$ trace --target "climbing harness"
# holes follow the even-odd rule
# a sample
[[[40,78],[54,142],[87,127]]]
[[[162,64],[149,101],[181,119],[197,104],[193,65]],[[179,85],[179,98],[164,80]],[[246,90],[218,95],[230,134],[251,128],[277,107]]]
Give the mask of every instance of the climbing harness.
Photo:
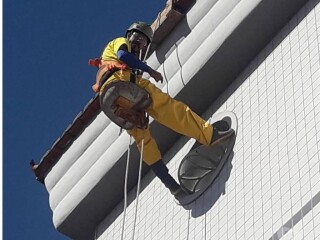
[[[151,105],[152,100],[148,92],[143,88],[136,84],[136,74],[132,71],[130,75],[130,81],[118,80],[112,82],[103,89],[101,90],[102,87],[109,78],[116,72],[120,70],[127,69],[127,65],[111,62],[102,63],[100,58],[89,60],[89,65],[100,68],[97,73],[95,91],[100,93],[99,99],[100,101],[100,106],[103,112],[115,123],[122,129],[130,130],[136,127],[142,129],[146,129],[149,123],[149,119],[146,113],[146,109]]]
[[[109,118],[112,121],[122,128],[128,130],[132,129],[136,127],[142,129],[146,129],[149,123],[149,119],[146,113],[146,109],[150,106],[152,101],[150,95],[146,90],[131,82],[118,80],[113,82],[108,85],[100,95],[100,105],[102,110]]]

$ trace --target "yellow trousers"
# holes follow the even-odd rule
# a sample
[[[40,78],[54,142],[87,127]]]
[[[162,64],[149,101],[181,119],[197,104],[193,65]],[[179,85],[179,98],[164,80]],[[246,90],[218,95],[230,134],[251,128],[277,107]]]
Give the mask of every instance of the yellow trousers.
[[[150,94],[152,101],[151,106],[146,110],[149,115],[150,116],[163,125],[181,134],[195,139],[203,145],[209,145],[213,134],[213,129],[211,125],[195,113],[185,104],[172,98],[167,94],[163,92],[148,80],[142,78],[138,78],[136,83]],[[134,128],[134,129],[126,131],[135,139],[139,150],[141,150],[142,144],[142,139],[144,139],[143,161],[150,166],[162,158],[159,149],[155,140],[150,133],[149,128],[143,129]],[[117,73],[122,75],[121,79],[129,80],[129,74]],[[116,73],[107,83],[119,78]]]

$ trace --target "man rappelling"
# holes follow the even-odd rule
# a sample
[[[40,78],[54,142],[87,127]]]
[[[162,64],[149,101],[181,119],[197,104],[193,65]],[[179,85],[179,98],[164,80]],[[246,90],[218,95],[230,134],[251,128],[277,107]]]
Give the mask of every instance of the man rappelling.
[[[99,68],[96,79],[96,83],[92,87],[95,93],[99,93],[101,108],[109,118],[121,127],[127,130],[128,134],[134,138],[140,151],[143,143],[143,160],[170,191],[174,195],[181,193],[182,189],[170,174],[168,169],[162,160],[162,157],[156,142],[150,132],[148,119],[146,115],[150,116],[156,121],[180,134],[193,138],[203,145],[209,146],[223,140],[235,132],[231,129],[225,131],[221,131],[215,128],[195,113],[185,104],[172,98],[166,93],[163,92],[147,79],[142,78],[141,71],[146,72],[157,82],[162,82],[163,80],[161,73],[155,70],[142,61],[142,50],[147,48],[151,44],[153,37],[153,31],[149,24],[142,22],[135,22],[130,26],[126,32],[125,37],[119,37],[109,42],[104,49],[101,58],[91,63]]]

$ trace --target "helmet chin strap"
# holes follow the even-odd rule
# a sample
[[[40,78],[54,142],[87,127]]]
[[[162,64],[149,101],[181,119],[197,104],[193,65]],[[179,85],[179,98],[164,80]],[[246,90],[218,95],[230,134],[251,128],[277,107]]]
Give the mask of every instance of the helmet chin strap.
[[[142,49],[140,49],[139,52],[139,58],[142,62],[143,59],[142,58]]]

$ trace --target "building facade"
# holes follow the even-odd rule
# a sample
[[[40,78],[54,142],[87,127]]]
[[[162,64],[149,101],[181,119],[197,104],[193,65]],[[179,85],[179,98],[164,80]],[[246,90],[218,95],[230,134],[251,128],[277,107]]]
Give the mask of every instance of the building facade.
[[[139,199],[136,195],[139,154],[134,143],[129,146],[129,136],[124,132],[119,135],[119,127],[112,123],[100,112],[64,152],[52,168],[46,172],[44,182],[50,196],[49,200],[53,215],[53,221],[57,230],[73,239],[96,239],[100,240],[115,239],[175,239],[316,239],[320,239],[320,82],[320,0],[260,0],[232,0],[228,1],[197,1],[189,11],[148,58],[148,64],[162,72],[166,81],[158,86],[173,97],[185,102],[205,119],[210,119],[214,114],[225,111],[232,111],[238,116],[238,130],[232,158],[227,162],[218,178],[200,198],[190,205],[183,207],[176,204],[172,195],[144,165]],[[163,158],[175,179],[180,162],[194,144],[194,140],[179,135],[152,121],[151,128],[163,154]],[[130,148],[130,164],[128,180],[128,200],[125,212],[123,188],[128,148]]]

